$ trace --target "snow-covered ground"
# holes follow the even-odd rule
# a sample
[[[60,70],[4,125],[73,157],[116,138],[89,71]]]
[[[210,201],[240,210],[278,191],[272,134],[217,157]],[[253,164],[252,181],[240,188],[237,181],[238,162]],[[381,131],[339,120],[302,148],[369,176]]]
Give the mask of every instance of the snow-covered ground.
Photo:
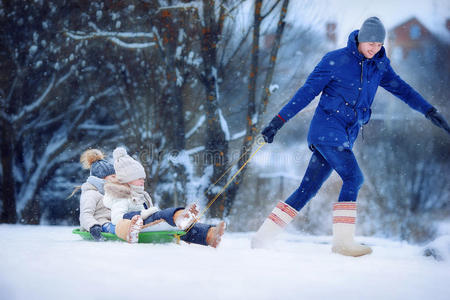
[[[365,299],[419,299],[448,300],[450,293],[450,264],[449,260],[439,261],[422,255],[423,247],[376,238],[358,238],[372,246],[374,252],[367,257],[353,258],[332,254],[330,250],[330,237],[312,237],[289,233],[282,235],[271,250],[250,250],[250,233],[226,233],[219,249],[185,244],[167,244],[161,245],[114,242],[97,243],[86,241],[71,233],[73,228],[60,226],[34,226],[0,225],[0,299],[159,299],[215,299],[334,299]]]

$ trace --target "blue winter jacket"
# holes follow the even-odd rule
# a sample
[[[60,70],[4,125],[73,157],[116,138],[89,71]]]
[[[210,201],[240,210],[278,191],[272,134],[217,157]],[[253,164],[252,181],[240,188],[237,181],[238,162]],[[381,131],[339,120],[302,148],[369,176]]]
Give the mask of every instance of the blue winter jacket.
[[[365,58],[357,49],[357,36],[359,31],[357,30],[350,34],[347,47],[330,52],[325,55],[309,76],[304,84],[296,93],[289,103],[284,106],[278,115],[286,122],[293,117],[306,106],[322,91],[321,97],[310,125],[308,136],[308,143],[311,149],[313,145],[327,145],[351,149],[357,137],[360,127],[369,121],[371,114],[371,107],[377,88],[381,86],[421,113],[426,114],[433,106],[398,76],[390,65],[390,61],[386,56],[384,47],[371,59]]]

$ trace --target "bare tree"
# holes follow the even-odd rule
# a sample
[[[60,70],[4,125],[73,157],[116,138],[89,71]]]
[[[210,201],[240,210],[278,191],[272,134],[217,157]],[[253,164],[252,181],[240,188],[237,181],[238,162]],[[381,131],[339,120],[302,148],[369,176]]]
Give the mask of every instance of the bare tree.
[[[237,169],[240,169],[249,158],[251,150],[255,143],[255,137],[260,132],[262,116],[265,111],[271,94],[270,89],[277,59],[278,52],[285,27],[285,21],[289,0],[284,0],[281,7],[273,44],[270,53],[268,65],[265,78],[264,83],[261,89],[261,99],[257,102],[256,95],[258,90],[257,81],[261,65],[259,58],[260,31],[261,23],[281,1],[277,1],[266,14],[262,14],[261,10],[263,0],[256,0],[255,4],[253,30],[253,36],[251,62],[249,77],[248,92],[248,106],[246,118],[247,124],[246,131],[241,149],[240,158],[237,163]],[[247,169],[243,169],[236,178],[228,193],[227,210],[230,211],[239,188],[239,184],[243,179]]]
[[[95,41],[90,47],[100,47],[100,53],[107,52],[105,59],[114,79],[118,95],[116,101],[107,108],[121,129],[117,142],[125,143],[132,154],[138,154],[146,169],[150,179],[149,184],[151,191],[155,193],[161,207],[172,206],[174,201],[180,204],[185,204],[188,178],[185,165],[170,159],[185,150],[186,141],[185,114],[186,116],[185,103],[189,101],[185,95],[186,89],[190,91],[195,69],[199,67],[198,47],[192,37],[198,28],[194,26],[194,8],[173,0],[173,5],[164,5],[157,3],[146,5],[139,4],[131,13],[127,6],[117,7],[114,13],[120,15],[120,21],[124,24],[119,31],[116,25],[119,19],[113,20],[105,18],[98,19],[96,10],[88,9],[86,13],[89,19],[81,30],[68,30],[68,36],[79,44],[89,40]]]
[[[360,143],[359,158],[365,174],[365,185],[367,192],[362,196],[367,197],[370,209],[364,215],[368,218],[375,218],[378,222],[364,222],[372,225],[367,230],[374,231],[413,242],[423,242],[433,238],[435,231],[434,224],[430,219],[438,220],[447,214],[450,208],[448,201],[450,194],[448,178],[444,175],[449,166],[446,155],[440,150],[449,147],[448,142],[439,138],[429,138],[441,134],[437,128],[421,128],[430,125],[426,119],[418,121],[397,120],[389,124],[382,121],[374,122],[370,126],[364,142]],[[418,146],[417,141],[431,139],[426,143]]]
[[[1,193],[24,199],[18,207],[12,209],[8,201],[13,198],[4,195],[2,213],[10,218],[10,212],[25,208],[26,222],[39,222],[44,194],[49,198],[49,183],[56,169],[67,181],[80,180],[81,175],[67,166],[68,162],[73,164],[78,155],[89,146],[112,148],[125,143],[130,153],[143,162],[150,180],[149,187],[162,207],[197,200],[209,185],[207,198],[211,199],[223,187],[227,177],[215,183],[230,165],[229,160],[230,143],[243,136],[232,138],[230,130],[238,118],[229,115],[230,107],[238,103],[233,94],[245,90],[250,96],[247,111],[239,111],[239,117],[255,120],[248,124],[243,144],[248,147],[259,127],[260,117],[267,104],[282,32],[278,32],[269,61],[258,58],[258,50],[251,55],[247,48],[255,26],[246,24],[242,35],[234,35],[237,10],[246,11],[247,2],[240,0],[218,1],[211,0],[185,1],[162,1],[115,1],[71,2],[68,8],[51,2],[30,4],[28,8],[37,12],[22,11],[19,2],[3,11],[19,11],[2,20],[5,28],[12,28],[31,14],[34,19],[25,30],[3,35],[2,70],[21,70],[21,77],[1,76],[2,128],[13,128],[2,132],[4,136],[0,149],[2,156]],[[244,80],[232,91],[223,89],[223,82],[231,80],[235,73],[249,68],[251,56],[256,77],[244,76],[253,82],[247,90]],[[211,215],[221,217],[228,214],[238,190],[231,188],[213,206]],[[260,21],[270,18],[287,7],[288,1],[267,2],[264,14],[260,11]],[[192,161],[199,152],[203,156],[197,165]],[[280,31],[285,25],[282,21],[276,26]],[[259,32],[252,41],[259,44]],[[261,65],[267,75],[262,80]],[[16,129],[27,123],[22,132]],[[21,44],[20,49],[15,49],[14,44]],[[247,106],[248,100],[244,99],[241,103]],[[21,153],[17,155],[11,159],[11,153]],[[264,81],[261,90],[258,81]],[[21,170],[14,175],[12,170]],[[261,92],[261,100],[256,100]]]
[[[99,98],[110,95],[111,90],[107,88],[98,93],[89,96],[72,92],[79,90],[78,83],[72,79],[82,70],[81,62],[72,59],[82,49],[73,49],[71,44],[64,43],[65,38],[61,31],[49,30],[62,25],[56,10],[61,13],[68,12],[57,6],[53,6],[56,11],[52,10],[50,3],[35,3],[24,6],[20,1],[4,3],[1,27],[6,31],[1,36],[1,60],[3,73],[1,84],[1,113],[0,117],[2,128],[1,150],[2,158],[2,222],[15,223],[17,219],[17,211],[22,211],[21,222],[37,224],[40,220],[40,204],[37,195],[45,184],[46,179],[58,165],[75,157],[78,153],[69,151],[77,149],[72,143],[78,128],[88,119],[91,107]],[[84,70],[85,76],[90,72]]]

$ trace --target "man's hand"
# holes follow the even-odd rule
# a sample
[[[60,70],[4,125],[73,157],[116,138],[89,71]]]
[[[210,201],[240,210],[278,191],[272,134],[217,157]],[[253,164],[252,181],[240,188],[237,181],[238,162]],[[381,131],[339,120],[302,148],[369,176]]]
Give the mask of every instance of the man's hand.
[[[263,129],[261,133],[266,143],[272,143],[275,135],[280,128],[282,127],[285,122],[279,115],[276,115],[271,121],[267,127]]]
[[[437,111],[434,107],[427,112],[426,117],[428,119],[435,125],[443,129],[449,134],[450,134],[450,128],[447,122],[443,116],[439,113]]]

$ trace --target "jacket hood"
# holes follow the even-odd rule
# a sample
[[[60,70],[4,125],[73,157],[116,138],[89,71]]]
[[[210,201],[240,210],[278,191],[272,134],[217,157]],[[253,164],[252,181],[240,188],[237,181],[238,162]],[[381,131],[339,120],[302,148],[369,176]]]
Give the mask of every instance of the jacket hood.
[[[357,38],[359,31],[360,30],[354,30],[349,36],[347,44],[347,48],[354,56],[358,58],[358,60],[362,60],[365,59],[364,55],[359,52],[358,49],[358,45]],[[385,49],[383,45],[380,50],[373,58],[369,59],[370,60],[378,62],[379,61],[385,59],[386,55]]]

